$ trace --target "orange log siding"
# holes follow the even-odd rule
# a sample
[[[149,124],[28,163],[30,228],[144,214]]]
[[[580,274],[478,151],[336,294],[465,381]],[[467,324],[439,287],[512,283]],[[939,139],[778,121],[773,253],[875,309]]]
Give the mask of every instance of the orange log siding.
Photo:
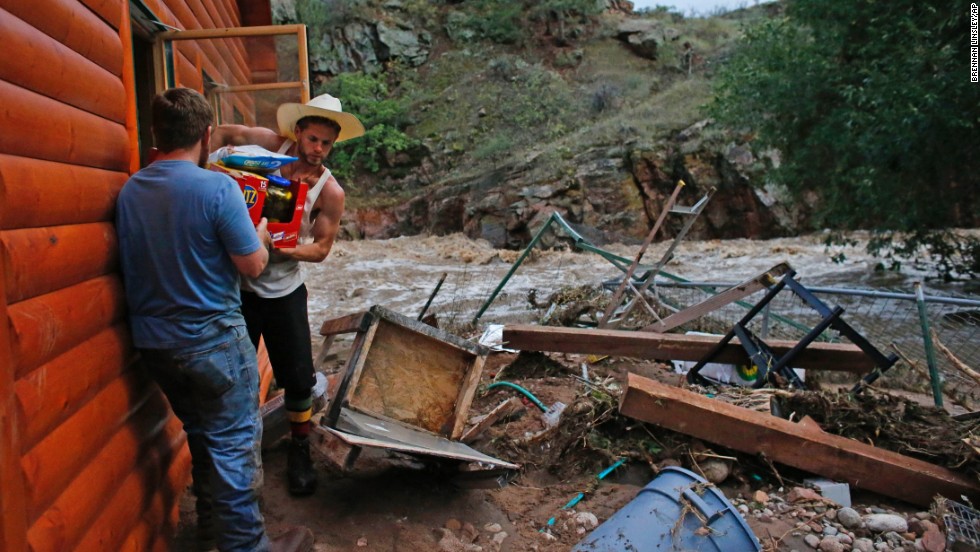
[[[0,34],[5,42],[5,53],[0,58],[0,79],[119,123],[124,123],[125,92],[120,78],[0,7]]]
[[[23,0],[19,1],[6,2],[4,7],[13,14],[42,32],[116,75],[121,75],[123,47],[117,31],[82,4],[74,0]]]
[[[121,544],[128,535],[127,529],[139,523],[154,497],[159,496],[171,503],[180,498],[178,490],[189,474],[189,453],[186,447],[176,448],[174,443],[161,443],[161,446],[153,448],[138,470],[132,472],[80,542],[76,550],[122,550]],[[147,480],[158,483],[148,485]]]
[[[112,220],[116,198],[127,177],[125,173],[61,163],[0,154],[0,228],[8,229],[76,224]]]
[[[60,425],[30,450],[25,452],[21,463],[29,485],[32,501],[29,520],[36,520],[39,516],[78,474],[84,466],[111,438],[152,393],[157,393],[156,387],[151,387],[144,371],[131,371],[112,382],[64,423]]]
[[[113,272],[117,265],[118,247],[113,223],[108,222],[6,231],[0,238],[0,250],[9,257],[6,286],[8,303],[12,303],[54,291]]]
[[[136,83],[128,0],[6,0],[0,8],[0,34],[4,39],[4,53],[0,60],[0,128],[0,348],[0,550],[12,552],[128,550],[168,552],[179,517],[179,500],[189,483],[190,459],[181,423],[171,413],[166,399],[139,366],[126,320],[125,298],[118,270],[118,241],[114,226],[115,201],[128,176],[139,168],[137,114],[150,106],[136,104],[135,86],[159,86],[163,83]],[[252,83],[247,49],[242,39],[176,41],[176,76],[182,85],[203,89],[202,70],[223,84],[238,85]],[[237,0],[146,0],[142,3],[163,23],[183,30],[241,25]],[[250,94],[222,95],[222,111],[230,115],[232,105],[249,120],[255,120]],[[270,10],[268,0],[249,0],[249,10]],[[271,372],[267,360],[260,365],[265,380]]]
[[[77,411],[110,382],[118,378],[132,366],[135,354],[130,338],[128,326],[124,321],[108,328],[55,358],[16,382],[15,390],[22,417],[22,450],[28,450],[54,429]]]
[[[17,106],[17,109],[6,109],[0,110],[0,134],[0,153],[8,154],[112,170],[125,171],[128,167],[129,153],[126,129],[122,124],[100,117],[58,101],[0,80],[0,98],[4,106]],[[44,129],[41,135],[36,129]]]
[[[118,275],[110,275],[97,278],[51,293],[9,306],[9,320],[13,331],[12,342],[17,377],[22,377],[45,362],[92,337],[102,330],[123,319],[125,307],[123,289]]]
[[[180,427],[168,424],[167,402],[159,392],[144,403],[134,415],[130,424],[122,430],[115,433],[103,447],[96,451],[92,459],[68,485],[48,510],[32,524],[28,534],[28,539],[34,552],[72,550],[91,523],[106,506],[106,499],[95,503],[85,498],[94,489],[101,489],[101,494],[105,497],[111,496],[129,474],[134,473],[141,460],[155,448],[170,447],[172,441],[179,437]],[[131,497],[130,507],[136,508],[140,503],[135,495]],[[133,431],[134,427],[141,427],[141,432]]]

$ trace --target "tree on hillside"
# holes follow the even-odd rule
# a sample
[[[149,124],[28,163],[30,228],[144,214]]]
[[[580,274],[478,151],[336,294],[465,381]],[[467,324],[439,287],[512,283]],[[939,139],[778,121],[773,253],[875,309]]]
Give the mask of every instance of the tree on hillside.
[[[781,161],[769,174],[799,199],[816,195],[814,224],[839,230],[862,228],[875,232],[870,249],[898,266],[902,259],[915,259],[924,247],[938,262],[936,267],[942,276],[980,274],[980,241],[953,233],[950,228],[980,226],[980,158],[977,154],[980,124],[980,85],[970,79],[969,16],[966,4],[951,5],[940,0],[855,0],[831,2],[823,0],[789,0],[785,14],[748,27],[737,51],[720,73],[712,113],[721,123],[752,130],[758,148],[776,147]]]

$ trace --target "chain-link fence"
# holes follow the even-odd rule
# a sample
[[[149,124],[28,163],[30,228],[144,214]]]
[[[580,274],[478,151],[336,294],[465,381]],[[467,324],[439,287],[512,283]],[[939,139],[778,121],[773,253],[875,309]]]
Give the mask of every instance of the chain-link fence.
[[[809,291],[831,309],[838,306],[844,309],[842,318],[886,355],[893,352],[899,355],[901,364],[915,363],[920,370],[928,368],[924,335],[929,330],[933,338],[935,363],[947,386],[963,385],[976,387],[977,383],[964,376],[953,364],[958,363],[980,370],[980,300],[962,297],[931,295],[923,296],[927,325],[922,322],[915,294],[901,292],[851,288],[807,287]],[[756,336],[798,341],[823,318],[817,311],[786,287],[769,302],[767,307],[752,319],[747,326]],[[734,285],[724,283],[660,282],[648,289],[655,302],[667,313],[692,306]],[[767,291],[763,289],[736,302],[730,303],[681,326],[678,330],[698,331],[725,334],[746,315],[749,309],[763,299]],[[821,334],[820,341],[847,342],[845,338],[832,329]]]

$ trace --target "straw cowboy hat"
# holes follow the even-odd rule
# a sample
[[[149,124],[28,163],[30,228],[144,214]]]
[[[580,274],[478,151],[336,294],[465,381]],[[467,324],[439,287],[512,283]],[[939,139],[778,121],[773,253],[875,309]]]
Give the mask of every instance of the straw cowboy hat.
[[[293,103],[285,103],[278,108],[277,119],[280,135],[287,137],[295,142],[296,138],[294,131],[297,121],[303,117],[312,116],[323,117],[337,122],[342,128],[336,142],[340,142],[363,135],[365,130],[361,122],[352,114],[343,112],[340,100],[328,94],[323,94],[312,99],[307,104]]]

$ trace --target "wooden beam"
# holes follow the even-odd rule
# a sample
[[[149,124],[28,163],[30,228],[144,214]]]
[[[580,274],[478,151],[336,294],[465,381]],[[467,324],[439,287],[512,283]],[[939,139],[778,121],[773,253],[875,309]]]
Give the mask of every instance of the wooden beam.
[[[127,173],[78,166],[68,164],[0,154],[0,226],[5,229],[66,225],[113,220],[116,199],[127,178]]]
[[[664,360],[678,360],[697,361],[704,357],[721,338],[720,337],[611,330],[602,330],[524,325],[506,325],[503,331],[503,346],[523,350],[605,355]],[[799,368],[866,373],[874,368],[872,359],[866,356],[857,346],[849,344],[812,343],[793,360],[792,367]],[[738,343],[738,339],[733,339],[712,362],[740,364],[748,362],[748,356]],[[768,339],[767,343],[779,357],[785,353],[797,342]]]
[[[803,426],[780,418],[746,409],[629,373],[626,389],[620,401],[620,411],[623,415],[654,424],[742,452],[754,454],[764,453],[774,461],[836,480],[845,481],[854,486],[922,506],[929,506],[937,494],[949,497],[967,496],[974,501],[980,500],[980,485],[974,480],[942,467],[840,436],[825,433],[813,424]]]
[[[460,440],[465,443],[469,444],[476,440],[490,427],[502,419],[510,416],[525,408],[519,398],[513,396],[500,404],[465,432]]]
[[[277,25],[245,27],[201,29],[193,29],[163,32],[158,35],[158,39],[167,40],[187,40],[265,36],[296,34],[305,29],[305,25],[299,24]]]
[[[14,386],[17,380],[16,373],[12,331],[10,327],[5,290],[5,279],[0,279],[0,489],[0,550],[12,552],[23,552],[28,550],[27,538],[29,501],[25,474],[21,467],[21,456],[24,422],[21,411],[18,407]],[[7,272],[7,263],[4,256],[0,255],[0,271]]]
[[[361,332],[366,330],[373,320],[373,316],[365,311],[348,315],[333,319],[327,320],[322,324],[319,335],[328,336],[345,333]]]
[[[736,285],[716,294],[697,304],[679,311],[654,324],[645,327],[640,330],[663,333],[692,320],[714,311],[722,307],[775,284],[777,278],[790,270],[789,265],[784,262],[753,278]]]
[[[118,266],[118,246],[114,225],[108,222],[12,230],[5,232],[0,237],[0,249],[8,257],[7,271],[5,275],[7,303],[11,304],[81,283],[116,271]]]

